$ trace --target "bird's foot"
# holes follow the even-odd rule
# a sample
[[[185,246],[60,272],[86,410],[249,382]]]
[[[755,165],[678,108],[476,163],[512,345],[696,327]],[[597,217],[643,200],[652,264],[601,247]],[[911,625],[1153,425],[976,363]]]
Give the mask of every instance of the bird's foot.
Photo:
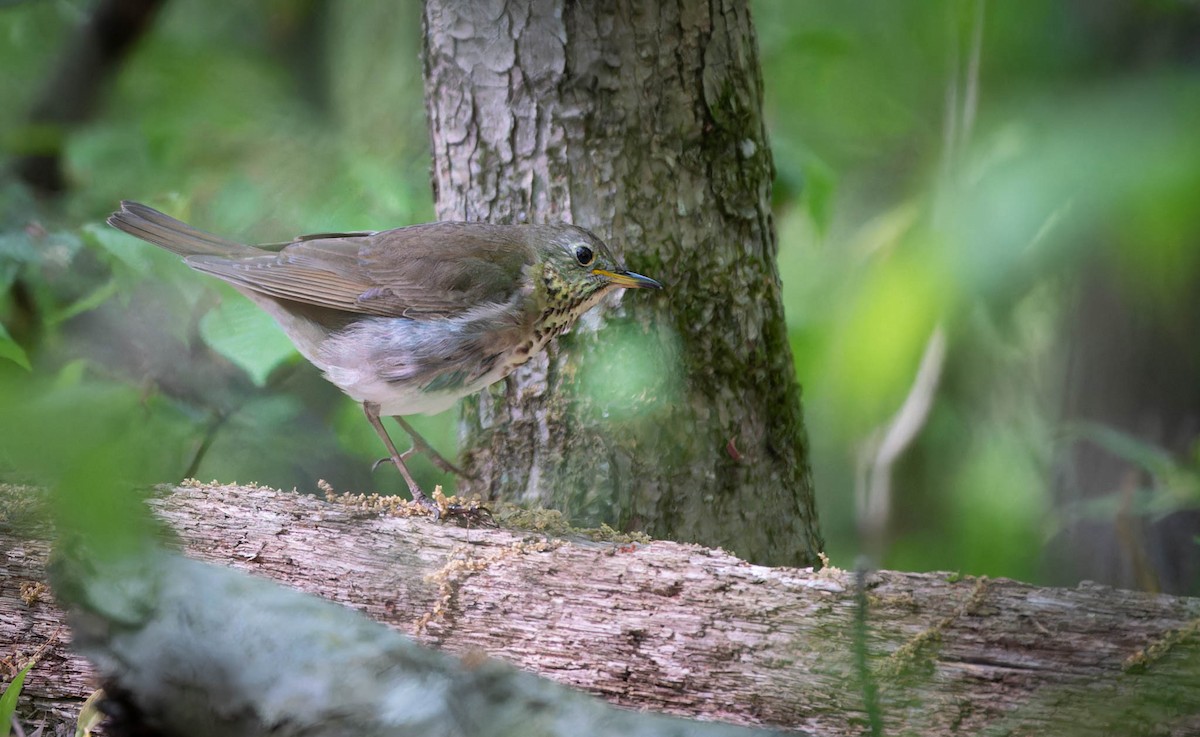
[[[430,517],[435,521],[440,520],[442,516],[442,505],[432,499],[418,488],[414,487],[409,489],[412,496],[412,504],[416,505],[427,511]],[[378,466],[378,462],[374,465]]]

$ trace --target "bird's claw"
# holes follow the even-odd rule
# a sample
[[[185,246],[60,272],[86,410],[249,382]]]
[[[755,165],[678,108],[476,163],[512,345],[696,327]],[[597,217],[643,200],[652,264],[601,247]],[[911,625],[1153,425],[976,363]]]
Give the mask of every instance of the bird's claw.
[[[412,496],[412,502],[428,511],[430,517],[435,521],[441,520],[442,515],[442,506],[436,501],[427,496],[419,489],[409,489]]]

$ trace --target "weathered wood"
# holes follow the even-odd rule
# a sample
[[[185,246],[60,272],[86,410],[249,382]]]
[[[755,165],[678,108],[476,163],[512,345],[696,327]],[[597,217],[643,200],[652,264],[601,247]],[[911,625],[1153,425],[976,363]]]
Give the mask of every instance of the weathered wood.
[[[721,551],[664,542],[633,544],[557,538],[534,532],[464,528],[380,515],[372,509],[255,487],[197,485],[176,490],[152,502],[157,514],[177,531],[190,555],[257,573],[362,610],[372,617],[453,652],[483,651],[536,673],[599,694],[618,704],[742,723],[806,729],[818,734],[861,734],[864,728],[863,683],[855,664],[856,585],[851,573],[752,566]],[[878,687],[883,722],[889,734],[976,734],[990,725],[1003,734],[1195,734],[1200,728],[1200,600],[1085,586],[1051,590],[1010,581],[884,571],[866,577],[866,645],[871,679]],[[59,614],[45,593],[21,596],[43,578],[48,545],[15,536],[30,524],[0,526],[0,656],[14,664],[51,642],[27,683],[25,694],[41,708],[67,713],[89,690],[85,665],[65,652]],[[21,492],[8,489],[0,512],[17,506]]]
[[[112,539],[100,536],[66,545],[51,572],[51,582],[70,618],[75,647],[89,658],[103,678],[103,709],[116,718],[107,727],[120,736],[228,737],[673,737],[782,737],[782,732],[626,710],[496,660],[477,656],[457,657],[422,645],[350,608],[229,567],[193,560],[144,541],[111,555]]]

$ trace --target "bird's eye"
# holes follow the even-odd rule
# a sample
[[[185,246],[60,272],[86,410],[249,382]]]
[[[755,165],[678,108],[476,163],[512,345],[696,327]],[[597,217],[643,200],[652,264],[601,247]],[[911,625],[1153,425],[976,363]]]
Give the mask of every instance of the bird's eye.
[[[588,246],[576,246],[575,252],[575,256],[579,264],[584,267],[591,265],[594,259],[594,253]]]

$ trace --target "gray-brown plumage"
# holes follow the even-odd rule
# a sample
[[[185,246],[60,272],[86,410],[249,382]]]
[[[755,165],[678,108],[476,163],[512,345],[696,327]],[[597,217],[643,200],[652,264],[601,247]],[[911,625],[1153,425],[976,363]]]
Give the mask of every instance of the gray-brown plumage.
[[[594,234],[572,225],[496,225],[480,223],[442,222],[375,232],[320,234],[300,237],[290,243],[253,247],[208,234],[142,204],[127,201],[107,220],[112,226],[182,256],[188,266],[227,281],[274,317],[301,353],[345,393],[361,403],[417,501],[427,501],[403,463],[416,447],[429,448],[401,419],[401,423],[414,437],[414,449],[398,454],[378,417],[443,411],[459,399],[509,375],[614,288],[662,288],[657,281],[626,271]],[[440,466],[452,468],[433,453]]]

